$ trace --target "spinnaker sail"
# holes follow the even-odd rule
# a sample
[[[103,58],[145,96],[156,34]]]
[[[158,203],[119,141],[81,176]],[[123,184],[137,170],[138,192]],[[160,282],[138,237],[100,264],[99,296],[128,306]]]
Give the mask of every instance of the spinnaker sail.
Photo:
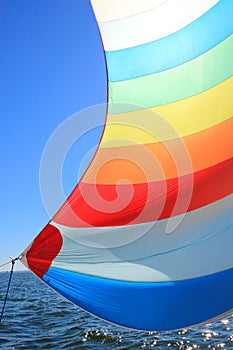
[[[230,312],[233,308],[233,218],[232,214],[233,204],[233,140],[233,76],[233,0],[91,0],[103,43],[108,79],[108,110],[103,134],[97,151],[86,172],[62,207],[22,254],[21,261],[46,283],[72,302],[95,315],[118,325],[141,330],[168,330],[191,326]]]

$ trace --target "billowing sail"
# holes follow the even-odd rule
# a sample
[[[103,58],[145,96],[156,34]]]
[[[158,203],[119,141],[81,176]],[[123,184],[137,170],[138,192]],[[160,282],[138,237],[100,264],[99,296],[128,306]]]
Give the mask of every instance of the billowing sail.
[[[233,39],[233,0],[91,0],[92,5],[99,27],[105,53],[108,81],[108,110],[103,134],[97,151],[86,172],[62,207],[23,253],[21,261],[46,283],[75,304],[105,320],[127,327],[145,330],[161,330],[176,329],[200,323],[226,313],[233,309],[233,200],[233,138]]]

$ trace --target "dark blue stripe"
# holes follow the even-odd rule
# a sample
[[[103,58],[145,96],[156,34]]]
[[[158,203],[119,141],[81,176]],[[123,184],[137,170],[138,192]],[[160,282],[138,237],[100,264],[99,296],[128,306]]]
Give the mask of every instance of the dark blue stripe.
[[[233,10],[233,0],[222,0],[202,16],[184,28],[164,38],[134,47],[115,51],[107,51],[106,56],[108,68],[108,75],[109,81],[118,81],[135,78],[146,75],[162,71],[182,64],[197,57],[215,46],[232,34],[233,24],[232,16]]]
[[[113,280],[90,276],[51,267],[43,277],[44,281],[68,299],[88,311],[104,319],[117,324],[131,328],[146,330],[163,330],[178,329],[202,322],[225,312],[233,308],[233,269],[203,277],[188,280],[172,282],[155,283],[129,282]]]

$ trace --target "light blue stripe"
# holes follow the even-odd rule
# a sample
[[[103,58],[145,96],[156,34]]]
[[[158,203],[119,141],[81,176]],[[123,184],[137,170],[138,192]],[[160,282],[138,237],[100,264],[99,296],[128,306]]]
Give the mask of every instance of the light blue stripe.
[[[163,330],[178,329],[202,322],[206,320],[228,311],[233,308],[233,269],[198,278],[173,282],[154,283],[128,282],[113,280],[90,276],[51,267],[43,277],[44,281],[72,302],[86,310],[104,319],[117,324],[131,328],[147,330]]]
[[[197,57],[215,46],[232,34],[233,30],[233,22],[232,18],[233,10],[233,0],[222,0],[202,16],[192,23],[179,31],[172,34],[166,37],[153,42],[126,49],[114,51],[106,51],[106,55],[108,70],[108,75],[109,81],[118,81],[135,78],[146,75],[166,70],[182,64]]]

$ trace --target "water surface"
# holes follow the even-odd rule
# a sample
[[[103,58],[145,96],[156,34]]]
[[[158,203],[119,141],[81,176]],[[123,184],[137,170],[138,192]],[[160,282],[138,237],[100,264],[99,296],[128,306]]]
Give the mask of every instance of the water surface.
[[[221,349],[233,349],[233,317],[226,318],[209,324],[191,329],[186,329],[178,331],[162,332],[142,332],[129,330],[114,326],[99,319],[78,308],[66,300],[42,282],[30,272],[14,272],[5,312],[4,317],[0,326],[0,350],[27,349],[90,349],[94,350],[103,349],[149,349],[153,348],[158,349],[184,349],[188,350],[197,349],[210,349],[214,350]],[[2,304],[8,281],[9,273],[0,273],[0,308],[2,308]]]

